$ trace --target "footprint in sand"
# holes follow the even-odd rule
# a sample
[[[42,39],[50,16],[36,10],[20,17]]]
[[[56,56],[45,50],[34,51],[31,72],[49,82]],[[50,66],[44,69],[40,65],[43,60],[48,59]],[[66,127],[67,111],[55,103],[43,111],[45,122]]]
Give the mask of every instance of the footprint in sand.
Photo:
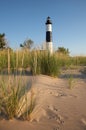
[[[58,97],[59,95],[59,93],[55,91],[56,92],[51,92],[53,91],[49,92],[52,96],[54,96]]]
[[[63,92],[59,92],[55,91],[56,92],[49,92],[52,96],[59,97],[67,97],[67,94]]]
[[[63,124],[64,122],[63,117],[60,115],[58,113],[59,110],[55,107],[51,105],[52,106],[48,106],[48,113],[49,117],[48,118],[49,120],[53,120],[57,121],[58,124]]]
[[[55,127],[55,128],[52,129],[54,130],[59,130],[59,127]]]
[[[48,109],[54,112],[60,111],[54,106],[50,105],[49,107],[48,105]]]
[[[86,127],[86,119],[82,118],[81,121]]]

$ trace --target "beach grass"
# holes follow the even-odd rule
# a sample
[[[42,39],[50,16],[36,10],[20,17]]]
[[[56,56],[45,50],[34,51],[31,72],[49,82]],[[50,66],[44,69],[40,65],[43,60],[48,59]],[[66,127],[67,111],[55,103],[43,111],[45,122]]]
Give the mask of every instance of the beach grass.
[[[29,88],[32,86],[28,86],[30,87],[27,89],[27,82],[31,82],[32,81],[28,81],[26,82],[25,80],[25,83],[22,81],[24,77],[17,77],[11,76],[13,77],[6,76],[2,76],[0,79],[0,115],[4,116],[8,119],[11,119],[15,117],[17,118],[18,117],[17,112],[20,108],[22,106],[19,106],[20,101],[22,97],[23,96],[27,94],[25,93],[29,93],[27,92],[31,90],[28,90],[32,88]],[[29,110],[27,108],[27,112],[28,111],[32,111],[32,108],[30,104]],[[31,99],[28,100],[31,100],[31,105],[32,103],[32,96]],[[27,104],[27,100],[25,100],[25,104]]]

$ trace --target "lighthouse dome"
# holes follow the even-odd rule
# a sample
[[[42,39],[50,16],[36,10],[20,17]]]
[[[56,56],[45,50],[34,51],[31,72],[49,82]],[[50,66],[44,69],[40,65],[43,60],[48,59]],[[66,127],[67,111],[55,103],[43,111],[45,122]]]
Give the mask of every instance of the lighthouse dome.
[[[50,17],[48,15],[47,19],[46,24],[52,24]]]

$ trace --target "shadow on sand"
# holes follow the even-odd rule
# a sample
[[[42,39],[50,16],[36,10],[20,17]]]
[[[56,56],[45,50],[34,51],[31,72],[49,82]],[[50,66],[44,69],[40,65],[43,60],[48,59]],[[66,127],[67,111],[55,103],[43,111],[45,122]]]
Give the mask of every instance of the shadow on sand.
[[[64,70],[66,71],[60,75],[59,78],[63,78],[66,79],[71,77],[77,79],[77,78],[80,79],[86,79],[86,69],[82,68],[84,69],[76,70],[71,71],[73,70],[66,70],[68,71]]]
[[[20,70],[10,70],[9,74],[7,69],[4,69],[0,71],[0,75],[9,75],[20,76],[18,75],[27,76],[32,76],[32,75],[31,71],[26,69]]]

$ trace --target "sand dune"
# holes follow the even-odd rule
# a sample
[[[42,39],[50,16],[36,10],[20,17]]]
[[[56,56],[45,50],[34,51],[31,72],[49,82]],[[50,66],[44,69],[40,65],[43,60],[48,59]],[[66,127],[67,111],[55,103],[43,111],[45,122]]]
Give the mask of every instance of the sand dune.
[[[42,130],[85,130],[86,128],[86,86],[86,75],[82,73],[78,70],[66,70],[68,71],[64,71],[60,77],[61,78],[53,78],[48,76],[40,75],[35,77],[35,81],[33,84],[33,88],[36,99],[36,102],[35,107],[33,111],[30,116],[30,121],[22,121],[14,119],[9,121],[5,120],[6,119],[0,120],[0,130]],[[72,77],[71,83],[73,86],[71,89],[69,83],[70,77],[68,77],[71,73]]]

